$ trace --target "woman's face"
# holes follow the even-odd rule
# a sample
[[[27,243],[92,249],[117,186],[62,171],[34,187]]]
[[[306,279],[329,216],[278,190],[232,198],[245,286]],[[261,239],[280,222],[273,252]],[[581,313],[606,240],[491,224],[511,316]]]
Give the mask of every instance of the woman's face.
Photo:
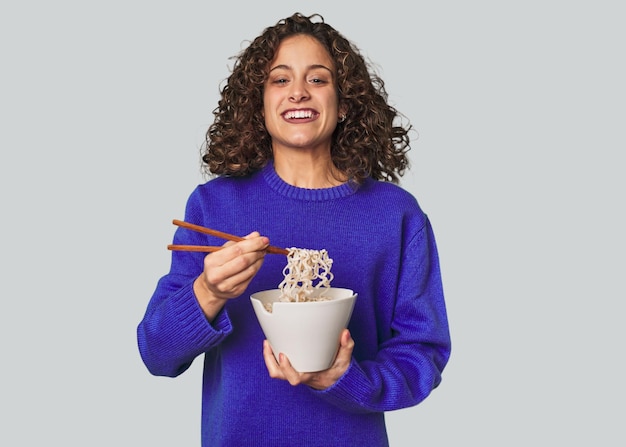
[[[313,37],[306,35],[295,35],[282,41],[274,58],[269,67],[269,75],[264,87],[264,115],[266,127],[272,139],[273,150],[317,150],[330,151],[332,134],[338,122],[338,99],[335,83],[335,69],[333,61],[323,46]]]

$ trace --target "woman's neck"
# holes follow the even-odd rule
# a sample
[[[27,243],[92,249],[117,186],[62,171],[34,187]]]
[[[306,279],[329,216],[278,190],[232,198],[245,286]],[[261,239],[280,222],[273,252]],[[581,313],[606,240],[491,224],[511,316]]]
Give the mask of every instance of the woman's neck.
[[[348,180],[345,177],[333,164],[329,154],[314,154],[306,152],[285,154],[274,152],[274,167],[278,175],[282,180],[291,185],[302,188],[315,189],[327,188],[337,186]]]

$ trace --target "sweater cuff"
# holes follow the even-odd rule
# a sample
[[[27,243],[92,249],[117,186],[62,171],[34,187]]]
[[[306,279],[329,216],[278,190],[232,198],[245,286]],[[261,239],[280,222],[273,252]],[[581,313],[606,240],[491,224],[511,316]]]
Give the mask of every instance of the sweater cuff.
[[[353,358],[348,368],[335,384],[324,390],[313,391],[320,397],[326,401],[346,411],[353,413],[368,413],[373,412],[366,407],[365,403],[367,400],[365,393],[371,389],[371,384],[364,373]]]
[[[193,291],[193,281],[182,288],[173,297],[179,320],[179,327],[185,328],[186,338],[191,341],[194,340],[196,345],[202,346],[207,350],[219,343],[228,335],[232,332],[232,327],[230,319],[226,311],[223,308],[218,314],[212,323],[208,321]]]

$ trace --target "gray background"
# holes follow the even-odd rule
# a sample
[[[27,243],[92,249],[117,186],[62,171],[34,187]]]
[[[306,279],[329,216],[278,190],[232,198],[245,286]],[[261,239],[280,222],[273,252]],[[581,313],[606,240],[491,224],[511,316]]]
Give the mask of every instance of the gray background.
[[[269,25],[294,12],[320,13],[379,66],[394,106],[408,117],[419,134],[411,152],[412,169],[401,183],[415,194],[433,221],[440,249],[454,347],[441,387],[419,406],[387,414],[392,446],[509,445],[624,445],[624,373],[624,206],[623,153],[626,148],[625,121],[624,15],[617,1],[472,1],[297,2],[123,1],[60,1],[3,2],[0,8],[1,83],[0,182],[2,198],[2,277],[0,409],[2,413],[0,444],[14,446],[199,445],[201,360],[177,380],[149,376],[136,350],[135,330],[158,278],[167,271],[173,218],[182,218],[187,195],[201,181],[198,152],[232,56]]]

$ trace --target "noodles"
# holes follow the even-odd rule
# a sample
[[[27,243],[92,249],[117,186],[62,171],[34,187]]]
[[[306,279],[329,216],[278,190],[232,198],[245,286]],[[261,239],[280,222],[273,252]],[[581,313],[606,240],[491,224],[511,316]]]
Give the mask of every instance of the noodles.
[[[316,250],[293,248],[289,248],[289,253],[287,257],[288,261],[286,267],[283,269],[284,279],[278,286],[281,291],[280,300],[293,302],[304,301],[311,301],[311,296],[314,290],[329,287],[334,275],[331,273],[332,259],[330,259],[326,250]]]
[[[287,264],[283,270],[284,280],[280,283],[278,287],[281,291],[279,301],[284,302],[301,302],[326,300],[330,298],[324,297],[323,290],[329,288],[334,275],[331,273],[332,259],[330,259],[326,250],[318,250],[304,249],[292,247],[288,249]],[[314,291],[323,289],[317,296],[312,296]],[[271,311],[271,306],[266,306],[266,308]]]

